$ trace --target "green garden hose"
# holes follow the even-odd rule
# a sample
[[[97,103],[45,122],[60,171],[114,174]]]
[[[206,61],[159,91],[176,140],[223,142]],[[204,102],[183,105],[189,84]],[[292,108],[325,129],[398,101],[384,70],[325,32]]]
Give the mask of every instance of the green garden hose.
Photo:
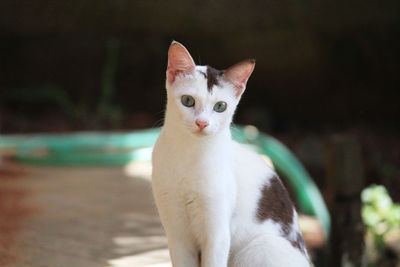
[[[134,160],[143,161],[151,161],[151,150],[161,130],[157,128],[126,133],[82,133],[51,135],[47,134],[25,135],[8,135],[0,136],[0,148],[7,149],[14,149],[16,153],[16,159],[21,162],[38,165],[73,166],[119,166],[124,165]],[[260,133],[253,127],[233,127],[232,132],[233,138],[239,142],[250,145],[254,150],[269,157],[278,171],[282,174],[294,191],[296,199],[302,212],[306,214],[316,216],[322,224],[327,238],[330,231],[330,215],[320,192],[310,176],[296,157],[281,143],[273,137]]]

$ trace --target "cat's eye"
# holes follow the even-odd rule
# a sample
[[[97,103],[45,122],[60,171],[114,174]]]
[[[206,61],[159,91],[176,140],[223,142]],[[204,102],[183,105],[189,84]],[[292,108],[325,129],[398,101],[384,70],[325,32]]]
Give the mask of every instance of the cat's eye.
[[[195,105],[195,101],[193,97],[188,95],[184,95],[181,97],[181,101],[184,106],[189,107],[193,107]]]
[[[227,107],[227,103],[223,101],[220,101],[215,104],[213,109],[215,109],[213,110],[220,113],[225,111]]]

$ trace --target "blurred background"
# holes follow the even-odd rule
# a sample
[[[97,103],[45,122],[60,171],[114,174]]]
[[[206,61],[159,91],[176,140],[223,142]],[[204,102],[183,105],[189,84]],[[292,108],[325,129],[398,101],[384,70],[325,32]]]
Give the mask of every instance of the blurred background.
[[[393,203],[400,202],[400,106],[399,102],[400,66],[400,2],[392,0],[378,1],[255,1],[138,1],[118,0],[52,1],[2,0],[0,4],[0,134],[71,133],[78,131],[124,132],[161,126],[165,104],[165,74],[168,47],[173,39],[187,46],[197,64],[210,65],[221,70],[243,59],[253,58],[257,59],[256,67],[237,111],[235,123],[239,125],[252,125],[283,142],[304,165],[321,192],[333,218],[333,233],[343,225],[351,225],[352,216],[335,218],[338,207],[355,202],[359,212],[367,204],[371,206],[363,215],[363,225],[360,217],[353,222],[369,233],[374,257],[359,260],[374,266],[398,266],[399,246],[400,209]],[[12,153],[5,153],[2,160],[3,175],[8,182],[15,173],[25,168],[14,164]],[[326,254],[337,253],[345,257],[342,250],[345,245],[335,249],[325,249],[343,242],[334,240],[320,249],[318,266],[329,266]],[[372,190],[366,193],[361,204],[361,190],[368,187]],[[351,180],[335,181],[340,174]],[[363,239],[359,246],[364,248],[364,242],[369,243],[368,239]],[[6,196],[5,188],[0,194],[0,200]],[[4,167],[7,161],[13,162],[10,167]],[[385,187],[369,187],[374,183]],[[383,224],[378,230],[372,227]],[[355,252],[355,258],[363,254]],[[36,176],[42,171],[35,169]],[[3,244],[2,251],[8,251]]]

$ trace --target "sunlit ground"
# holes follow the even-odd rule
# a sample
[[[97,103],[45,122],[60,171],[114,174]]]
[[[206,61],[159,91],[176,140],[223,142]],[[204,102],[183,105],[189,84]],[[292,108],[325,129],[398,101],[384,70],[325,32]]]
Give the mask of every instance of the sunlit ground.
[[[124,166],[124,171],[127,176],[132,178],[135,179],[143,179],[149,181],[151,181],[151,174],[152,170],[151,163],[147,161],[133,161],[128,164]]]
[[[169,253],[167,247],[167,240],[165,235],[151,235],[151,230],[144,227],[153,221],[151,218],[142,217],[135,220],[130,220],[126,223],[132,227],[140,227],[141,224],[148,236],[127,236],[115,237],[113,240],[116,246],[116,250],[118,254],[129,255],[116,258],[109,260],[110,266],[128,267],[129,266],[158,267],[168,267],[172,266],[170,262]],[[151,164],[148,162],[133,161],[124,167],[124,171],[127,176],[133,179],[142,179],[146,181],[151,181]],[[144,252],[135,253],[135,252],[139,248]]]
[[[117,259],[109,260],[110,266],[127,267],[135,266],[152,267],[170,267],[172,266],[169,260],[169,254],[167,249],[162,249],[158,250],[155,250],[134,255],[130,256],[125,256]]]
[[[122,255],[108,260],[110,266],[170,266],[169,261],[169,256],[167,248],[167,240],[161,229],[160,223],[158,218],[154,216],[138,215],[131,214],[131,215],[126,216],[123,228],[130,229],[128,234],[124,235],[120,235],[113,237],[113,252],[117,255]]]

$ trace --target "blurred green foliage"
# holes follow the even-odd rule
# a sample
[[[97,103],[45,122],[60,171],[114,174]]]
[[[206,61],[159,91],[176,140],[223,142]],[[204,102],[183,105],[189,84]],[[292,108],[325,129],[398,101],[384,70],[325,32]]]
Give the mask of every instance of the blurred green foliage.
[[[393,203],[393,202],[386,188],[381,185],[373,185],[363,190],[361,197],[363,205],[362,208],[362,218],[364,223],[367,227],[367,230],[373,239],[373,244],[378,254],[378,257],[382,256],[386,248],[385,241],[385,236],[395,229],[400,229],[400,203]]]
[[[117,127],[121,121],[122,117],[122,112],[120,108],[112,103],[114,92],[115,94],[115,77],[117,66],[117,60],[119,44],[119,40],[114,38],[110,38],[107,42],[107,55],[106,60],[103,71],[101,81],[101,96],[97,108],[97,114],[98,120],[105,120],[111,123],[113,127]]]
[[[113,104],[115,92],[115,78],[117,66],[117,61],[119,45],[119,40],[114,38],[109,38],[106,42],[106,56],[101,76],[100,87],[100,95],[95,101],[94,106],[86,101],[81,101],[75,102],[65,89],[60,86],[50,83],[46,83],[24,87],[16,88],[10,88],[0,91],[0,105],[18,103],[26,107],[31,106],[38,108],[49,105],[55,107],[63,113],[69,121],[73,122],[77,121],[88,127],[97,127],[104,125],[115,128],[119,127],[122,117],[122,112],[119,106]]]

